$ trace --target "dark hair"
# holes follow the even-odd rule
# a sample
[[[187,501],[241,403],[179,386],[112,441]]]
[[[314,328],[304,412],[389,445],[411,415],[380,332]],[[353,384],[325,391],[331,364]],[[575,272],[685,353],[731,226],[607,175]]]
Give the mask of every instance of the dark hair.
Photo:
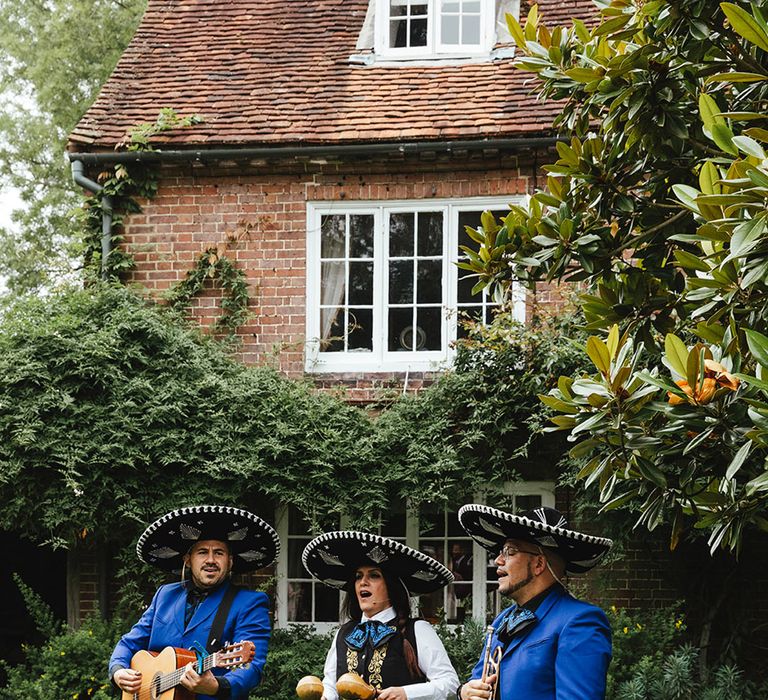
[[[416,652],[405,634],[407,624],[410,618],[410,603],[408,591],[400,578],[393,573],[379,566],[382,572],[387,589],[390,603],[395,611],[397,629],[403,640],[403,652],[408,670],[414,680],[421,680],[425,677],[419,666]],[[354,578],[345,587],[346,594],[342,607],[342,616],[344,620],[360,621],[362,615],[362,611],[355,593]]]

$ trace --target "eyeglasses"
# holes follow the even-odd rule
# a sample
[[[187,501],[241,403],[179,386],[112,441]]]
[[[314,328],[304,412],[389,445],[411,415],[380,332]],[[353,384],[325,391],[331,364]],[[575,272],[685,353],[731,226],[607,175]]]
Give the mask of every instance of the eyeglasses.
[[[499,556],[503,558],[507,561],[519,553],[523,553],[535,556],[539,555],[541,552],[536,552],[520,549],[514,546],[510,545],[506,545],[500,550]]]

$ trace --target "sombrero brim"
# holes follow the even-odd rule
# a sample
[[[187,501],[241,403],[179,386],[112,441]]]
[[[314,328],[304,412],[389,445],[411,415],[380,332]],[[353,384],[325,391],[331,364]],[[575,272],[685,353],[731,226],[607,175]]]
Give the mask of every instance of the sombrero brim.
[[[233,507],[204,505],[182,508],[168,513],[149,525],[139,539],[136,548],[139,559],[167,571],[176,573],[181,571],[184,556],[197,540],[219,540],[227,543],[233,558],[232,573],[242,573],[267,567],[275,561],[280,549],[279,539],[275,530],[261,518],[247,511]]]
[[[462,526],[470,536],[488,551],[498,554],[507,539],[516,539],[534,543],[551,550],[555,550],[566,562],[566,572],[570,574],[584,573],[594,567],[609,550],[613,543],[610,539],[594,536],[530,519],[524,516],[510,514],[481,504],[469,504],[462,507],[459,512],[459,520]]]
[[[302,557],[303,565],[311,575],[329,586],[350,591],[355,571],[359,566],[377,566],[399,577],[411,595],[430,593],[445,586],[453,581],[453,574],[444,566],[434,559],[393,539],[373,534],[355,531],[333,531],[317,537],[305,547]]]

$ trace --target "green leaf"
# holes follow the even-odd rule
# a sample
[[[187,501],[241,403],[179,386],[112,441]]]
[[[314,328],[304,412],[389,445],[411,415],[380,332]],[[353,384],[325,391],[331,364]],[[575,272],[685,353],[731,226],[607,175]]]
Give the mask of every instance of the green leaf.
[[[756,331],[747,329],[744,332],[747,339],[748,346],[750,351],[757,361],[764,367],[768,368],[768,337]]]
[[[608,375],[610,368],[610,353],[608,348],[602,340],[596,336],[590,336],[587,341],[586,349],[589,356],[597,368],[603,375]]]
[[[565,71],[565,75],[567,76],[576,82],[581,83],[588,83],[601,78],[601,75],[592,69],[580,67],[576,67]]]
[[[702,193],[711,195],[712,194],[720,194],[721,190],[721,186],[717,183],[720,178],[719,173],[715,164],[708,160],[704,164],[701,169],[699,176],[699,183]]]
[[[578,413],[578,409],[575,405],[567,403],[553,396],[540,394],[538,396],[540,401],[549,407],[561,412],[571,414]]]
[[[768,470],[746,484],[747,495],[751,496],[757,491],[764,491],[768,490]]]
[[[751,14],[741,7],[732,3],[724,2],[720,5],[734,30],[741,36],[765,51],[768,51],[768,35],[762,27]]]
[[[724,124],[724,119],[720,116],[720,109],[715,100],[711,96],[706,93],[701,93],[699,97],[699,111],[705,128],[710,131],[715,124]]]
[[[734,136],[732,140],[738,149],[751,156],[761,159],[761,160],[765,158],[765,152],[758,142],[747,136],[741,135],[739,136]]]
[[[738,151],[733,142],[734,135],[730,128],[724,123],[714,123],[711,128],[711,136],[716,145],[724,151],[734,156],[738,155]]]
[[[696,203],[696,199],[701,193],[696,189],[687,185],[675,184],[672,189],[676,197],[689,209],[697,213],[700,213],[698,205]]]
[[[741,72],[722,72],[707,77],[704,82],[706,84],[710,84],[714,82],[745,83],[759,82],[760,81],[768,80],[768,76],[759,73]]]
[[[671,368],[682,378],[686,377],[686,370],[688,362],[689,351],[683,341],[675,335],[670,333],[665,336],[665,356]]]
[[[708,264],[698,257],[681,249],[675,249],[674,254],[675,258],[681,267],[705,272],[709,272],[711,268]]]
[[[743,445],[734,456],[726,471],[726,478],[730,480],[734,477],[741,467],[746,459],[752,447],[753,443],[749,441]]]
[[[611,328],[609,332],[606,344],[609,352],[610,358],[613,359],[616,355],[619,343],[619,330],[618,325],[614,324]]]

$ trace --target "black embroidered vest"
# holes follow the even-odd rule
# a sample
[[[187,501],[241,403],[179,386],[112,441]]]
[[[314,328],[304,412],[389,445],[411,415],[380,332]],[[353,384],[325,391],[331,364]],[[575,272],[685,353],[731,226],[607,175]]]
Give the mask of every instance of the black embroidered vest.
[[[376,649],[371,649],[369,644],[360,651],[349,648],[345,641],[346,636],[351,632],[358,622],[350,621],[341,626],[336,641],[337,665],[337,678],[350,671],[355,671],[367,682],[380,690],[385,688],[402,686],[425,681],[423,676],[413,677],[409,671],[404,657],[403,638],[402,634],[396,634],[387,642]],[[405,633],[417,654],[413,619],[407,621]]]

